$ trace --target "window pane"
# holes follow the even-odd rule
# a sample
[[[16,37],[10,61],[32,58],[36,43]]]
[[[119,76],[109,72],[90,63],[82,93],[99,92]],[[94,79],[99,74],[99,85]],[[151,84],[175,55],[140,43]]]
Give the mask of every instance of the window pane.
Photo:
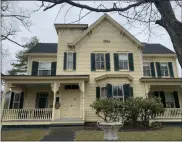
[[[101,62],[101,70],[104,70],[105,68],[104,62]]]
[[[96,54],[95,59],[96,57],[96,61],[100,61],[100,54]]]
[[[73,69],[73,62],[72,61],[68,61],[67,64],[67,69]]]
[[[73,59],[73,53],[67,53],[67,61],[72,61]]]
[[[144,62],[143,64],[143,68],[144,76],[151,76],[151,74],[150,71],[151,73],[150,68],[150,63],[148,62]]]
[[[107,88],[106,87],[102,87],[101,90],[101,98],[107,98]]]
[[[101,56],[101,61],[104,62],[104,54],[99,55]]]
[[[39,70],[50,70],[51,68],[51,63],[43,62],[39,62]]]
[[[14,101],[13,109],[19,109],[19,103],[15,102]]]
[[[51,73],[51,71],[49,70],[39,70],[39,75],[50,75]]]
[[[128,69],[128,62],[126,61],[124,61],[124,69]]]
[[[119,54],[119,60],[128,60],[128,58],[127,54]]]
[[[8,92],[5,96],[5,97],[4,109],[9,109],[9,103],[11,96],[11,92]]]
[[[118,89],[118,96],[123,96],[122,90],[122,86],[119,86]]]
[[[113,86],[113,96],[118,96],[117,91],[118,86],[117,88],[117,86]]]
[[[20,99],[20,94],[15,94],[14,97],[14,101],[19,101]]]

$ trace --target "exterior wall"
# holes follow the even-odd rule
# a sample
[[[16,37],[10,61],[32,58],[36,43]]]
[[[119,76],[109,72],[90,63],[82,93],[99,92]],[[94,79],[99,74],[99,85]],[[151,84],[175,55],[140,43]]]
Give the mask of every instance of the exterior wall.
[[[106,20],[105,22],[101,24],[93,30],[91,35],[86,37],[83,41],[76,46],[75,50],[77,54],[77,60],[76,71],[71,72],[63,71],[63,66],[64,52],[68,51],[72,50],[68,48],[66,42],[70,42],[68,37],[66,36],[59,36],[59,42],[57,58],[57,75],[68,74],[66,75],[77,74],[89,74],[90,76],[90,80],[89,82],[85,84],[85,117],[86,121],[94,121],[98,120],[98,119],[95,114],[94,110],[91,109],[90,104],[94,101],[96,100],[96,95],[95,90],[97,85],[95,81],[95,78],[104,74],[116,74],[120,73],[125,74],[130,74],[134,79],[132,83],[131,84],[133,87],[134,95],[135,97],[140,96],[144,96],[144,89],[143,85],[139,80],[142,76],[142,57],[141,50],[126,37],[125,36],[121,36],[120,31],[119,31],[108,22]],[[90,65],[90,53],[92,53],[93,52],[109,52],[110,54],[111,71],[107,72],[108,71],[99,71],[91,72]],[[134,68],[135,68],[133,72],[127,71],[114,71],[114,68],[113,53],[118,52],[132,52],[134,56]],[[103,40],[110,40],[110,43],[103,43]],[[122,80],[118,85],[123,83]]]
[[[179,77],[179,75],[177,65],[176,57],[168,57],[170,56],[166,57],[167,56],[164,57],[160,56],[162,57],[156,56],[155,57],[153,56],[151,57],[145,56],[143,57],[143,61],[154,62],[172,62],[174,74],[174,77]],[[157,76],[157,74],[156,67],[155,65],[155,71]]]
[[[55,56],[43,56],[43,57],[36,55],[38,56],[29,56],[28,59],[28,63],[27,74],[30,75],[31,75],[32,67],[32,62],[35,61],[39,61],[37,62],[42,61],[55,62],[57,61],[57,57]]]
[[[44,87],[39,87],[41,86],[37,87],[33,86],[32,87],[28,87],[25,93],[25,97],[26,96],[24,100],[23,108],[25,109],[32,108],[36,108],[36,98],[37,92],[48,92],[48,108],[51,108],[51,106],[53,103],[53,94],[50,89],[48,89]]]

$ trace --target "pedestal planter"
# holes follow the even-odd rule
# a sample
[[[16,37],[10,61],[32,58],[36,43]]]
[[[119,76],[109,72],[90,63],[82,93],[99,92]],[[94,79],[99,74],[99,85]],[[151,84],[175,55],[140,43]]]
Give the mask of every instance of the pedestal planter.
[[[107,122],[109,123],[105,122],[98,122],[97,124],[99,128],[101,128],[104,132],[104,140],[118,140],[118,133],[119,129],[123,126],[123,123],[119,122],[111,122],[113,123]]]

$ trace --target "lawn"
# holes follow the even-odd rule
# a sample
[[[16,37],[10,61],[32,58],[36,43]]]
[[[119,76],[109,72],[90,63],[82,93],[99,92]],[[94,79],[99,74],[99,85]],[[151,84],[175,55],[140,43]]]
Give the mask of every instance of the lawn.
[[[49,133],[49,130],[47,129],[22,129],[20,130],[12,130],[2,131],[1,136],[2,139],[0,140],[5,141],[12,141],[10,140],[17,141],[27,141],[25,140],[33,141],[37,141],[42,139],[43,137]]]
[[[131,141],[134,140],[142,140],[146,141],[148,140],[152,141],[156,140],[161,141],[159,140],[168,141],[177,141],[182,140],[182,128],[178,127],[164,127],[159,130],[141,131],[126,131],[120,132],[118,133],[119,139],[120,140],[124,141],[125,140]],[[88,140],[103,140],[103,131],[89,130],[80,130],[82,131],[77,131],[76,134],[75,140],[87,141]]]

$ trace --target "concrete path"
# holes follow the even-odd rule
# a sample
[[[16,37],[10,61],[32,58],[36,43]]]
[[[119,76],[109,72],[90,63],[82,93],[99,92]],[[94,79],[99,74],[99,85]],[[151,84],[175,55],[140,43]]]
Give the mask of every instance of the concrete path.
[[[64,127],[50,128],[50,132],[47,136],[43,136],[45,137],[40,141],[74,141],[75,136],[75,132],[79,130],[83,129],[85,128],[81,127],[75,126],[77,127],[71,126],[73,127]]]

